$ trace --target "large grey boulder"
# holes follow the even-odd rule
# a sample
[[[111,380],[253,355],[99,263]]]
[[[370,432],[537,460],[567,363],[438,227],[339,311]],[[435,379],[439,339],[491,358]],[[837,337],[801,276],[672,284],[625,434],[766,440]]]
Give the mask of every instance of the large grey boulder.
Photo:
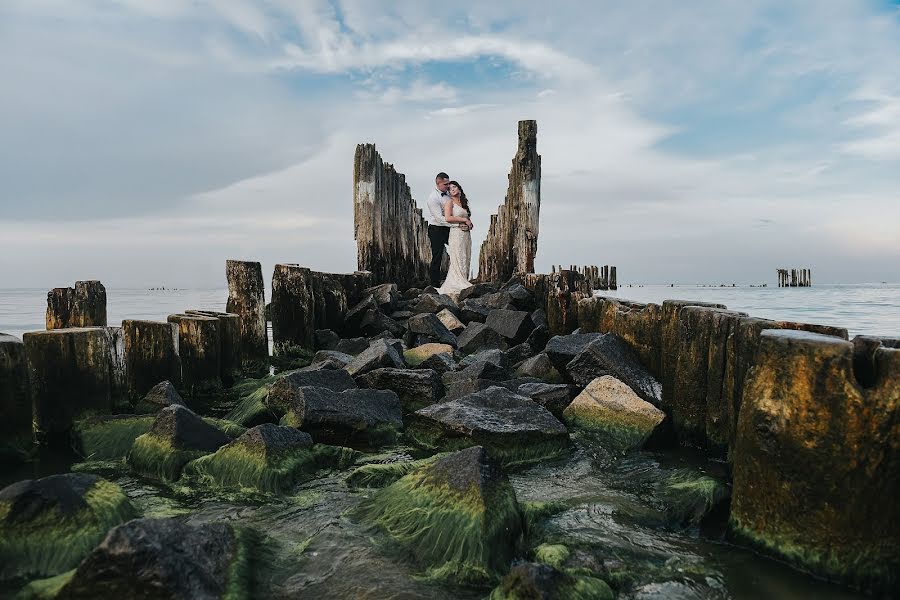
[[[386,339],[379,339],[372,342],[366,350],[358,355],[344,369],[352,376],[357,376],[378,368],[406,368],[402,348],[398,351],[398,345]]]
[[[465,328],[465,324],[452,312],[448,309],[444,309],[437,314],[437,317],[451,333],[458,336]]]
[[[303,370],[341,370],[353,360],[353,356],[348,354],[334,350],[319,350],[313,357],[309,366]]]
[[[506,350],[508,346],[507,341],[498,333],[486,325],[481,323],[474,322],[469,324],[465,330],[459,337],[457,341],[457,348],[464,354],[471,354],[482,350],[491,349],[495,349]]]
[[[390,390],[396,393],[399,398],[404,413],[410,413],[435,403],[444,396],[444,387],[439,373],[429,369],[409,369],[381,368],[369,372],[357,378],[360,387],[365,388],[383,390]]]
[[[429,313],[436,314],[445,309],[449,310],[455,314],[459,309],[457,305],[449,296],[435,293],[425,293],[420,296],[417,302],[410,307],[410,310],[415,313]]]
[[[430,369],[436,372],[443,377],[443,375],[449,372],[453,372],[458,369],[458,365],[451,354],[447,353],[436,353],[431,355],[414,368],[423,369]]]
[[[175,387],[170,381],[165,380],[152,387],[137,405],[139,409],[137,412],[146,413],[154,413],[161,409],[174,404],[187,405]]]
[[[281,424],[299,429],[310,434],[315,442],[364,449],[373,448],[395,442],[399,431],[403,429],[402,413],[400,401],[396,393],[388,390],[354,389],[338,393],[324,388],[304,387],[296,394],[290,409],[281,420]]]
[[[485,323],[486,326],[492,329],[505,339],[509,346],[513,346],[526,341],[534,326],[528,312],[524,311],[497,309],[490,312]]]
[[[470,299],[476,299],[488,294],[494,293],[498,290],[496,287],[489,284],[481,283],[477,283],[459,292],[459,298],[460,302]]]
[[[369,345],[369,340],[364,337],[356,337],[350,338],[341,339],[334,350],[354,356],[359,354],[367,349]]]
[[[440,343],[449,345],[455,348],[457,344],[457,339],[455,335],[449,331],[437,316],[431,313],[421,313],[409,318],[407,322],[407,331],[404,337],[404,341],[408,347],[413,347],[429,343]]]
[[[506,352],[496,349],[490,349],[478,352],[465,357],[459,363],[461,368],[466,368],[479,362],[489,362],[498,366],[504,369],[509,369],[512,364]]]
[[[542,382],[529,382],[519,385],[515,391],[520,395],[527,397],[545,407],[557,418],[562,419],[563,412],[577,395],[578,391],[577,386],[566,384],[554,384]]]
[[[424,447],[434,449],[455,449],[477,445],[483,445],[492,456],[506,464],[534,461],[557,455],[568,447],[568,433],[565,426],[546,409],[529,399],[501,387],[492,387],[458,399],[426,407],[415,413],[408,432],[411,439]]]
[[[562,381],[562,376],[555,367],[546,353],[540,353],[535,356],[524,361],[516,366],[515,374],[519,376],[528,376],[538,378],[548,382],[558,382]]]
[[[460,318],[464,323],[469,324],[476,322],[484,323],[492,309],[481,303],[480,300],[471,299],[461,302],[459,312]]]
[[[378,306],[383,312],[388,313],[396,310],[398,301],[400,300],[400,296],[397,285],[393,283],[386,283],[364,290],[364,294],[368,294],[372,296]]]
[[[605,334],[589,344],[574,358],[566,366],[566,373],[575,384],[585,387],[598,377],[610,375],[625,383],[643,399],[656,406],[660,406],[662,398],[662,387],[659,381],[648,372],[641,363],[637,355],[625,341],[613,334]]]
[[[353,379],[345,370],[319,369],[321,370],[298,371],[277,379],[270,388],[266,402],[270,410],[279,416],[283,415],[290,407],[299,389],[309,386],[325,388],[338,392],[359,387]]]
[[[558,335],[551,338],[547,343],[544,352],[548,357],[553,365],[561,374],[565,374],[566,365],[580,353],[585,348],[592,342],[606,334],[598,333],[574,333],[566,335]]]
[[[315,348],[318,350],[336,350],[341,340],[340,336],[331,329],[321,329],[315,331],[314,337],[315,343]]]

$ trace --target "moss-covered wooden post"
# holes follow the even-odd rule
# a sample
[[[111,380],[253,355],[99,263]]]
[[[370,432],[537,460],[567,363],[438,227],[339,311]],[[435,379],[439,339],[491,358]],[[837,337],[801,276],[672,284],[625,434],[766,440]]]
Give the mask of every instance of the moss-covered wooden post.
[[[315,313],[312,275],[310,269],[294,264],[276,264],[272,280],[272,301],[270,308],[272,323],[273,355],[292,355],[301,350],[314,348]]]
[[[208,310],[199,310],[193,309],[184,311],[189,315],[199,315],[216,318],[219,322],[220,354],[221,377],[224,384],[230,386],[239,375],[242,363],[241,342],[241,320],[238,314]]]
[[[182,377],[182,389],[186,395],[191,396],[216,392],[222,389],[220,353],[221,344],[219,333],[219,322],[217,318],[202,315],[174,314],[168,316],[168,322],[176,324],[178,328],[178,343]]]
[[[26,445],[32,434],[32,411],[28,383],[25,344],[18,337],[0,333],[0,416],[0,447],[7,444],[18,446]]]
[[[100,327],[85,328],[70,328],[24,333],[24,339],[33,409],[34,432],[37,440],[43,442],[59,439],[71,429],[73,420],[86,413],[109,413],[112,409],[109,337],[106,328]]]
[[[265,312],[265,289],[260,262],[228,260],[226,264],[226,271],[229,293],[226,308],[227,312],[240,315],[241,321],[241,346],[244,363],[268,363],[268,343],[267,322]]]
[[[181,387],[181,368],[179,356],[178,329],[174,323],[140,320],[124,320],[122,324],[125,364],[125,378],[128,395],[132,402],[140,400],[154,386],[162,381],[168,380],[177,387]]]
[[[105,288],[100,281],[77,281],[74,288],[54,288],[48,292],[46,316],[46,326],[47,330],[71,327],[107,326],[107,301]]]

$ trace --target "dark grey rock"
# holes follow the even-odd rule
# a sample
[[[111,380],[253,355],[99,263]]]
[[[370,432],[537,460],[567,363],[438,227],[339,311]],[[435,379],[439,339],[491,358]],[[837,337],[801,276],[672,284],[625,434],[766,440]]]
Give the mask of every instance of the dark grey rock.
[[[478,303],[491,309],[496,309],[515,310],[516,308],[512,301],[512,297],[507,291],[500,291],[490,294],[486,294],[478,299]]]
[[[490,312],[485,323],[486,326],[492,329],[505,339],[510,347],[526,341],[534,326],[528,312],[524,311],[498,309]]]
[[[553,365],[548,356],[544,353],[540,353],[535,356],[520,363],[515,369],[515,373],[520,376],[526,376],[535,377],[548,382],[561,382],[562,376]]]
[[[404,413],[410,413],[429,405],[433,404],[444,396],[444,387],[440,374],[433,370],[427,369],[407,369],[381,368],[369,372],[357,378],[358,385],[363,388],[390,390],[396,393],[399,398]]]
[[[395,310],[400,297],[397,285],[392,283],[387,283],[369,288],[364,290],[364,294],[368,294],[372,296],[380,309],[385,313],[389,313]]]
[[[459,311],[458,305],[448,296],[435,293],[423,293],[415,304],[410,307],[411,311],[417,313],[430,313],[435,314],[446,308],[455,314]]]
[[[495,386],[457,399],[433,405],[417,411],[410,426],[410,433],[417,442],[436,447],[457,447],[461,444],[484,445],[491,454],[505,462],[512,462],[550,455],[564,449],[568,443],[568,433],[565,426],[545,408],[527,398],[515,394],[507,389]]]
[[[422,293],[422,289],[413,287],[415,288],[409,288],[402,293],[402,297],[407,300],[416,300]]]
[[[566,365],[566,373],[576,385],[585,387],[596,378],[606,375],[610,375],[628,385],[638,396],[657,407],[661,405],[662,388],[661,383],[647,371],[641,363],[637,355],[625,341],[613,334],[609,333],[602,336],[589,344]]]
[[[341,340],[340,335],[329,329],[315,330],[315,346],[317,350],[336,350]]]
[[[369,345],[368,339],[364,337],[357,337],[353,338],[341,339],[336,348],[337,351],[351,355],[356,355],[366,350]]]
[[[531,314],[531,318],[536,327],[544,327],[545,329],[549,327],[549,324],[545,310],[541,308],[536,308]]]
[[[481,283],[477,283],[462,290],[459,295],[459,301],[462,302],[466,300],[479,298],[487,294],[495,293],[498,289],[496,287],[489,284]]]
[[[506,340],[495,331],[484,324],[476,322],[471,322],[457,339],[457,347],[464,354],[470,354],[488,349],[495,349],[506,350],[508,346]]]
[[[587,333],[585,334],[580,334],[558,335],[551,338],[545,347],[544,352],[549,358],[554,367],[562,374],[565,374],[566,365],[585,348],[592,342],[605,335],[600,333]]]
[[[484,323],[492,309],[484,305],[478,300],[471,299],[461,302],[460,307],[460,318],[464,323],[469,324],[475,322]]]
[[[510,360],[506,352],[496,349],[489,349],[468,356],[462,359],[459,364],[461,368],[466,368],[479,362],[489,362],[505,370],[509,369],[513,363]]]
[[[141,518],[132,520],[111,530],[106,537],[84,560],[57,596],[60,600],[96,597],[189,600],[210,600],[222,598],[229,592],[238,596],[248,593],[251,585],[249,567],[233,569],[240,544],[231,525],[224,523],[189,525],[176,518],[158,519]]]
[[[398,368],[400,369],[407,368],[402,353],[402,346],[399,352],[394,342],[386,339],[380,339],[372,342],[368,349],[358,355],[349,363],[345,369],[351,376],[357,376],[378,368]]]
[[[270,423],[266,423],[250,428],[231,444],[244,446],[265,457],[275,457],[286,451],[301,448],[308,448],[312,446],[313,442],[312,438],[308,433],[300,431],[294,428],[281,426]]]
[[[266,402],[268,406],[276,415],[281,416],[289,409],[298,390],[303,387],[309,386],[326,388],[338,392],[358,387],[352,377],[343,369],[335,370],[324,369],[320,370],[298,371],[276,379],[270,388]]]
[[[485,361],[479,361],[458,371],[450,373],[446,373],[442,378],[446,386],[453,382],[468,379],[488,379],[498,381],[509,379],[511,375],[510,370],[493,362]]]
[[[321,350],[316,353],[311,361],[310,366],[319,369],[334,369],[332,370],[342,369],[353,360],[353,356],[334,350]]]
[[[231,441],[229,437],[219,429],[205,421],[190,409],[180,405],[170,405],[159,412],[148,434],[160,439],[169,442],[172,448],[180,450],[194,450],[212,452]]]
[[[347,311],[344,316],[344,333],[351,335],[358,335],[360,331],[363,321],[370,312],[380,312],[376,300],[370,295],[366,295],[362,300]]]
[[[516,391],[519,395],[525,396],[547,408],[557,418],[562,419],[562,414],[565,409],[578,393],[578,387],[573,385],[565,384],[553,384],[541,382],[531,382],[520,385]]]
[[[154,412],[167,406],[178,404],[184,406],[185,402],[174,386],[170,381],[166,380],[157,384],[149,390],[140,403],[144,408],[153,409]]]
[[[509,349],[506,354],[510,364],[516,365],[532,357],[537,354],[530,344],[524,342]]]
[[[408,347],[413,347],[428,343],[440,343],[447,344],[455,348],[457,345],[457,339],[438,318],[435,314],[429,313],[421,313],[410,318],[407,322],[407,332],[404,339]]]
[[[457,371],[458,365],[451,355],[446,353],[438,353],[430,356],[414,368],[421,369],[430,369],[442,376],[446,373]]]
[[[541,325],[532,330],[527,339],[526,342],[535,352],[540,352],[544,351],[550,338],[548,329],[546,325]]]
[[[465,328],[465,324],[453,313],[447,309],[445,309],[437,313],[437,317],[451,333],[458,336]]]
[[[282,424],[300,429],[310,434],[315,442],[361,448],[375,447],[396,441],[397,432],[403,429],[401,404],[397,394],[389,390],[365,389],[353,389],[338,393],[324,388],[304,387],[295,395],[291,408],[282,420]]]
[[[399,338],[404,335],[405,329],[401,324],[379,311],[368,311],[364,316],[360,324],[359,331],[364,335],[371,338],[375,337],[385,331],[389,332],[392,337]]]
[[[533,294],[529,291],[520,283],[516,283],[504,288],[504,290],[510,297],[512,303],[516,309],[530,312],[535,310],[535,300]]]

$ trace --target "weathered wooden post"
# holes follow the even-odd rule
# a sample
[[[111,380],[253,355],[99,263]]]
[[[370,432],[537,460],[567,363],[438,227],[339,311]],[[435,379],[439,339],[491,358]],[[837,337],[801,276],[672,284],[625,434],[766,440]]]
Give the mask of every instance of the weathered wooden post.
[[[346,275],[317,272],[311,272],[312,282],[314,317],[314,329],[329,329],[339,332],[344,330],[344,317],[350,305],[348,290],[344,283]]]
[[[229,290],[229,295],[226,307],[226,312],[238,314],[241,320],[241,347],[244,362],[258,363],[268,363],[268,343],[267,322],[265,312],[265,291],[260,262],[228,260],[226,264],[226,273]]]
[[[496,220],[492,218],[487,236],[481,247],[478,279],[483,282],[494,281],[505,281],[515,274],[534,272],[534,260],[536,255],[539,229],[541,158],[536,149],[537,123],[531,119],[518,122],[518,146],[508,178],[509,184],[504,203],[498,210]]]
[[[608,289],[613,290],[617,290],[617,270],[616,266],[611,266],[610,271],[608,285]]]
[[[0,446],[10,443],[14,445],[25,445],[32,435],[32,410],[28,384],[26,355],[24,342],[14,336],[0,333],[0,416]]]
[[[222,389],[220,353],[221,343],[219,333],[218,319],[210,316],[181,314],[168,315],[167,322],[176,324],[178,328],[178,343],[182,377],[182,388],[187,395],[192,396],[215,392]]]
[[[315,311],[311,270],[295,264],[276,264],[272,280],[272,302],[270,308],[272,324],[273,350],[274,355],[291,355],[302,349],[312,349],[315,345]]]
[[[68,328],[24,333],[24,339],[32,401],[34,431],[36,439],[41,442],[49,441],[69,431],[75,419],[87,412],[109,413],[112,409],[109,338],[106,329],[102,327]]]
[[[199,315],[217,318],[219,325],[221,375],[223,383],[228,386],[232,385],[241,370],[242,359],[241,344],[241,320],[239,315],[232,313],[207,310],[186,310],[184,314],[193,315]]]
[[[124,352],[126,389],[131,402],[138,402],[154,385],[167,380],[177,387],[181,387],[181,366],[179,357],[178,328],[173,323],[141,320],[123,320],[122,325]]]
[[[105,288],[100,281],[77,281],[74,288],[54,288],[48,292],[46,318],[46,326],[47,330],[71,327],[107,326],[107,301]]]

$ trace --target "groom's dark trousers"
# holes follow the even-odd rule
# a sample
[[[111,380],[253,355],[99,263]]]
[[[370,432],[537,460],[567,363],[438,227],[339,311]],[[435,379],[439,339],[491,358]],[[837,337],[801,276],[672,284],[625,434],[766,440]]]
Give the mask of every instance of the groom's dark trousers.
[[[431,286],[439,287],[440,283],[441,268],[444,251],[444,246],[448,243],[450,227],[438,226],[429,224],[428,229],[428,233],[432,255],[429,274]]]

